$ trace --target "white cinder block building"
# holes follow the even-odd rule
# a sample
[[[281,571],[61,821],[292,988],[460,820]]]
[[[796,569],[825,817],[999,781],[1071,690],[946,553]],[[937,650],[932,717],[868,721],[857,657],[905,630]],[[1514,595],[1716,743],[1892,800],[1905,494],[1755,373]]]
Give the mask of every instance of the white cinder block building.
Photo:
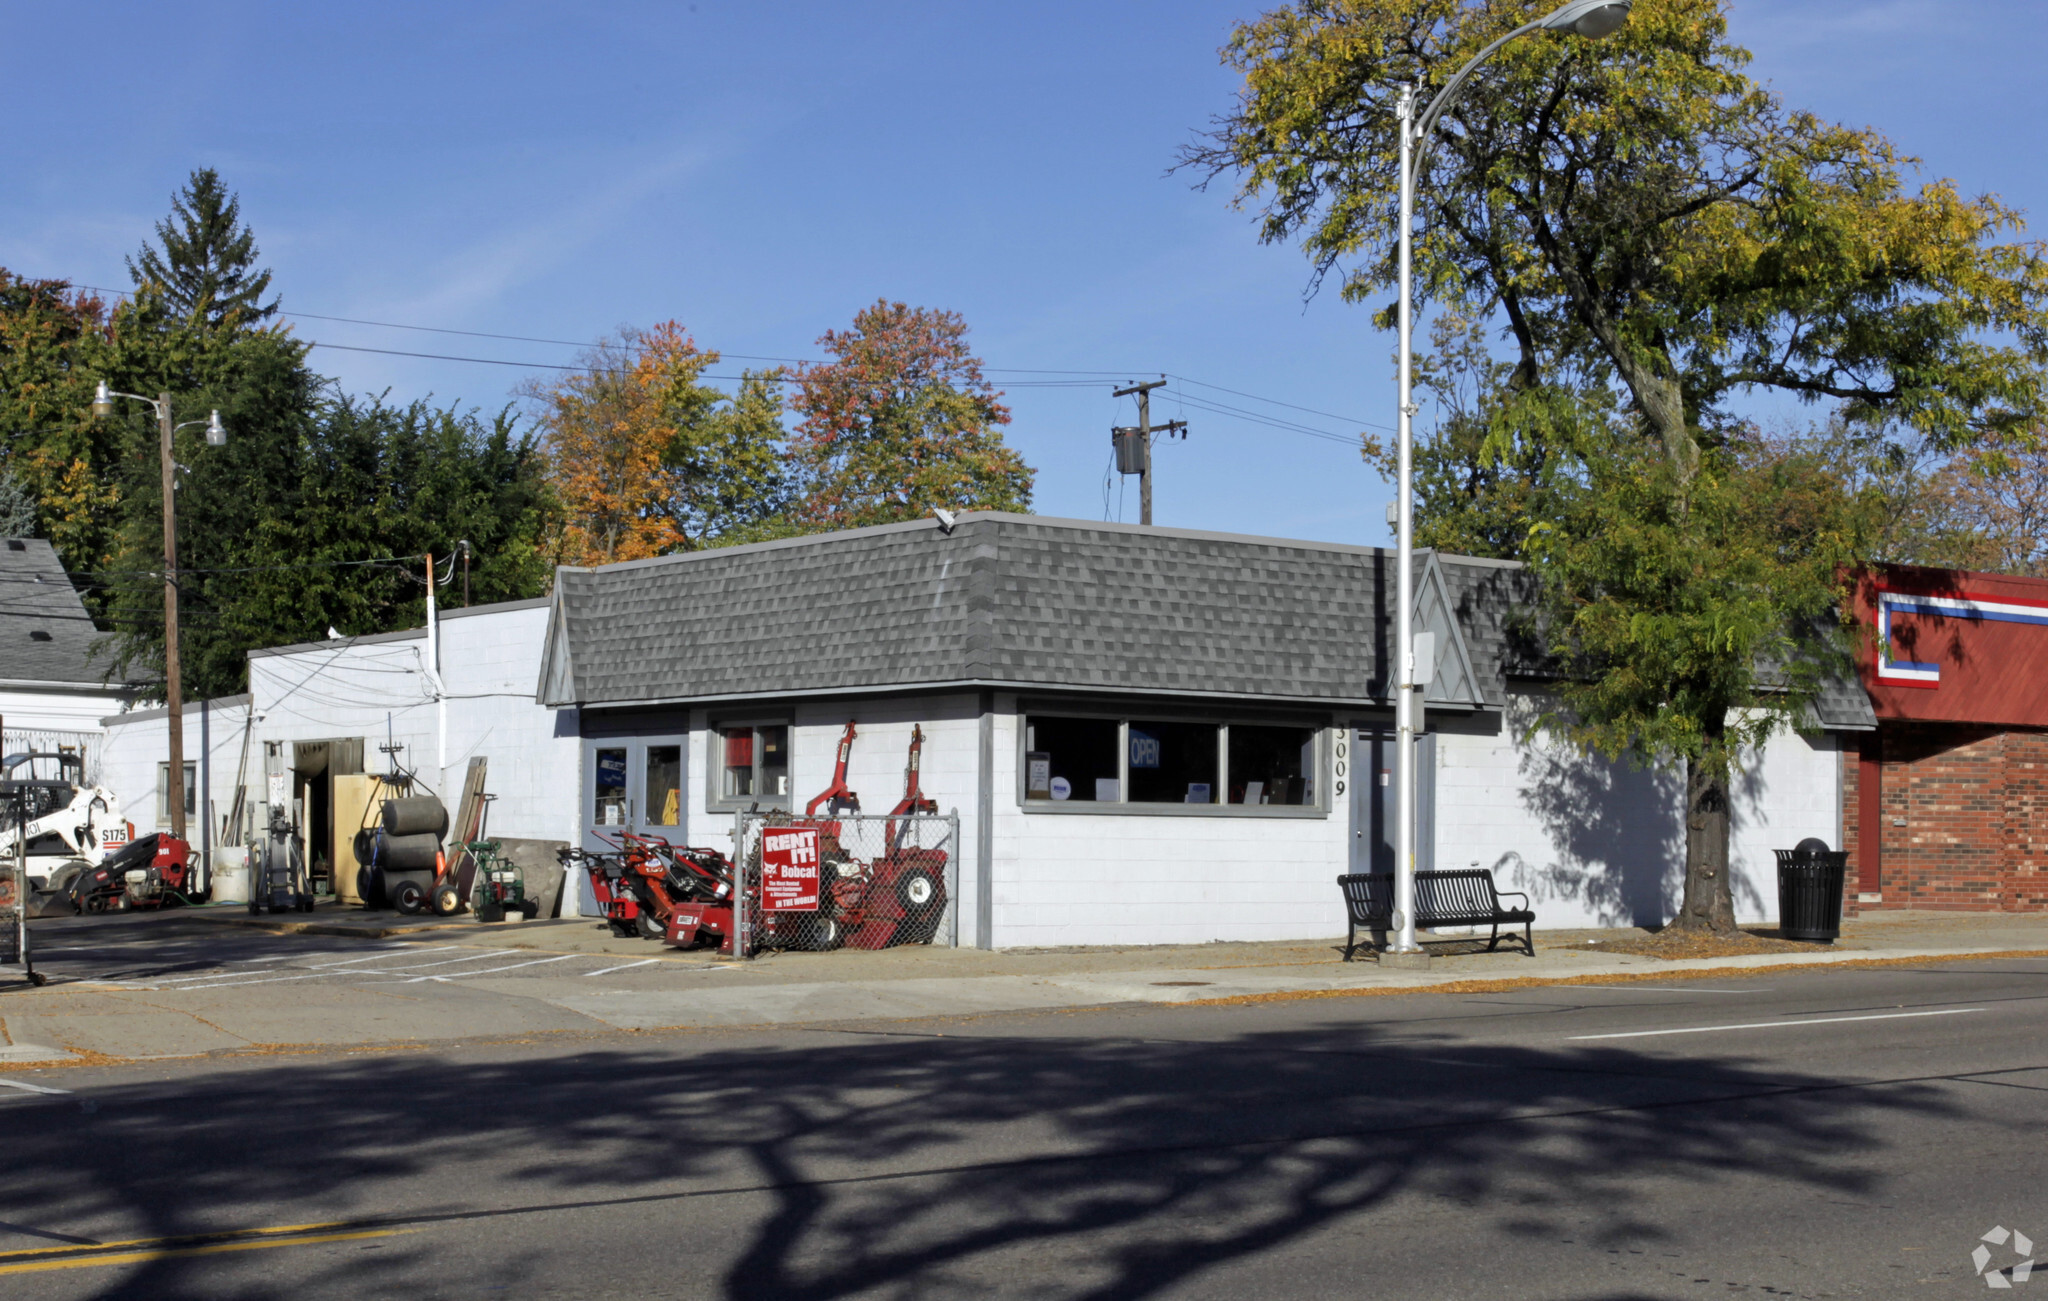
[[[871,814],[900,799],[912,729],[923,729],[922,790],[961,822],[947,892],[958,914],[940,935],[991,948],[1331,937],[1345,929],[1336,875],[1392,868],[1392,553],[1381,549],[974,512],[949,531],[927,521],[561,572],[551,599],[444,613],[439,698],[428,675],[424,629],[252,652],[248,698],[187,707],[187,745],[219,833],[248,736],[247,805],[261,803],[265,747],[277,746],[315,845],[346,843],[321,826],[323,781],[390,766],[382,746],[452,800],[470,756],[488,759],[493,835],[606,846],[622,829],[730,852],[736,812],[797,814],[830,784],[845,725],[857,726],[846,778]],[[1683,856],[1680,787],[1674,775],[1591,760],[1530,730],[1549,689],[1540,665],[1508,631],[1523,572],[1504,562],[1425,554],[1418,559],[1418,627],[1436,633],[1437,657],[1419,756],[1420,866],[1491,868],[1502,888],[1529,891],[1543,927],[1654,924],[1674,912]],[[1824,700],[1812,731],[1774,738],[1738,785],[1734,852],[1738,915],[1749,921],[1776,915],[1773,850],[1814,835],[1841,844],[1840,735],[1873,726],[1867,698],[1852,683]],[[123,790],[157,771],[164,725],[159,711],[108,721],[123,739]],[[138,830],[155,825],[140,794],[127,795]]]
[[[929,521],[559,573],[541,666],[540,703],[573,715],[580,738],[578,833],[593,847],[619,826],[728,849],[736,810],[792,811],[827,786],[845,723],[858,726],[848,781],[872,812],[898,799],[911,726],[924,728],[924,789],[963,823],[953,887],[962,942],[999,947],[1327,937],[1344,929],[1334,876],[1392,867],[1391,553],[1376,549],[976,512],[948,531]],[[1529,731],[1547,683],[1506,630],[1521,570],[1503,562],[1427,554],[1418,560],[1418,626],[1438,634],[1427,736],[1420,746],[1421,866],[1488,866],[1504,888],[1529,890],[1545,927],[1662,922],[1675,907],[1682,854],[1679,789],[1673,776],[1590,760]],[[1738,910],[1745,920],[1775,916],[1774,849],[1813,836],[1841,843],[1838,731],[1870,727],[1868,702],[1855,690],[1831,695],[1814,730],[1771,741],[1740,788],[1735,849]]]

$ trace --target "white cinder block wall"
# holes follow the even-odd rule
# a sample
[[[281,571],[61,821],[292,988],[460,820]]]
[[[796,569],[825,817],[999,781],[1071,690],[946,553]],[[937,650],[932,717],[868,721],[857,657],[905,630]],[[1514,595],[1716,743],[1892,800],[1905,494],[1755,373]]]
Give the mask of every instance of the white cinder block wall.
[[[1014,697],[1000,696],[996,721],[993,914],[995,947],[1166,944],[1329,937],[1344,933],[1344,913],[1333,878],[1347,869],[1350,795],[1336,796],[1328,815],[1300,817],[1091,813],[1027,810],[1018,799],[1018,729],[1022,724]],[[1336,732],[1326,734],[1318,787],[1329,790],[1329,746]]]
[[[1672,770],[1644,770],[1584,756],[1543,734],[1524,740],[1544,701],[1535,693],[1517,693],[1498,731],[1460,732],[1457,719],[1438,719],[1436,864],[1439,868],[1488,867],[1500,888],[1526,891],[1544,928],[1624,926],[1660,923],[1671,918],[1679,902],[1684,848],[1682,777]],[[1774,848],[1789,848],[1811,835],[1841,846],[1840,749],[1833,738],[1779,733],[1735,784],[1731,862],[1738,920],[1773,921],[1778,911]]]
[[[69,689],[47,690],[0,689],[0,726],[11,732],[26,730],[72,731],[87,733],[100,733],[103,719],[121,709],[124,699],[119,693]]]
[[[233,808],[234,787],[243,751],[247,707],[234,697],[235,703],[195,702],[185,705],[183,745],[186,762],[197,765],[199,799],[195,801],[197,816],[187,827],[193,845],[208,849],[219,840],[221,822]],[[121,816],[134,825],[138,836],[158,831],[157,792],[159,765],[168,762],[167,711],[160,708],[107,718],[101,783],[117,797]],[[252,740],[250,760],[251,784],[260,784],[261,751]]]
[[[470,758],[482,754],[489,762],[487,789],[499,797],[490,810],[491,835],[569,840],[573,835],[580,774],[574,712],[540,707],[534,698],[548,613],[545,603],[451,611],[441,618],[442,675],[446,690],[447,748],[445,769],[439,762],[436,707],[425,672],[425,632],[374,641],[340,641],[250,658],[250,680],[257,741],[307,741],[363,737],[365,770],[383,770],[387,737],[406,747],[399,760],[454,805]],[[262,750],[252,754],[250,783],[261,791]]]

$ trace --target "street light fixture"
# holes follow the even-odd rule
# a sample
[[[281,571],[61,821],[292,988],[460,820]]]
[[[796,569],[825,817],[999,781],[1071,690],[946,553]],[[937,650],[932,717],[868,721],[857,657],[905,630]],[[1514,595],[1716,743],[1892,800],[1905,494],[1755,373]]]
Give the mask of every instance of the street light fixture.
[[[186,839],[181,676],[176,567],[175,474],[177,467],[171,455],[175,430],[204,424],[209,446],[225,446],[228,434],[217,409],[211,411],[207,420],[173,424],[171,396],[167,391],[156,397],[113,391],[103,379],[97,385],[90,411],[95,419],[111,416],[116,397],[148,403],[156,416],[159,430],[164,546],[164,622],[168,755],[167,792],[172,837]]]
[[[1416,744],[1420,721],[1417,683],[1418,671],[1413,613],[1413,544],[1412,419],[1416,409],[1412,399],[1412,245],[1416,178],[1442,114],[1456,101],[1475,69],[1514,39],[1539,31],[1564,32],[1594,38],[1610,35],[1627,20],[1632,0],[1571,0],[1557,9],[1494,40],[1458,69],[1417,117],[1412,84],[1402,86],[1396,107],[1401,133],[1398,250],[1398,376],[1396,713],[1397,789],[1395,868],[1396,924],[1392,951],[1403,954],[1421,953],[1415,929]]]

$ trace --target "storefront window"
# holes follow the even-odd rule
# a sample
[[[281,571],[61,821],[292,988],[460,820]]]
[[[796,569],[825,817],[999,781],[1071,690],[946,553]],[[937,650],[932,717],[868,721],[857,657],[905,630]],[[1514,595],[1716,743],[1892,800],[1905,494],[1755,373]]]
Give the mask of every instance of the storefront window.
[[[598,826],[623,826],[627,820],[627,790],[628,780],[627,753],[624,748],[604,748],[595,751],[595,775],[593,823]]]
[[[1157,814],[1169,806],[1205,806],[1221,811],[1225,806],[1312,809],[1318,806],[1318,728],[1313,726],[1173,720],[1063,717],[1033,714],[1024,719],[1021,785],[1024,802],[1042,809],[1070,803],[1144,805]]]
[[[1119,724],[1115,720],[1078,718],[1026,717],[1026,799],[1059,802],[1115,802],[1120,800],[1118,753]]]
[[[1228,730],[1228,768],[1230,776],[1230,803],[1253,805],[1305,805],[1314,803],[1315,731],[1309,728],[1233,724]]]
[[[771,802],[784,807],[790,793],[790,764],[789,727],[785,725],[731,725],[719,728],[717,735],[722,754],[718,796],[729,802]]]
[[[646,751],[646,795],[649,823],[656,826],[675,827],[681,823],[681,747],[677,745],[649,745]]]
[[[1128,724],[1130,802],[1142,803],[1208,804],[1218,802],[1219,728],[1213,724],[1134,720]]]

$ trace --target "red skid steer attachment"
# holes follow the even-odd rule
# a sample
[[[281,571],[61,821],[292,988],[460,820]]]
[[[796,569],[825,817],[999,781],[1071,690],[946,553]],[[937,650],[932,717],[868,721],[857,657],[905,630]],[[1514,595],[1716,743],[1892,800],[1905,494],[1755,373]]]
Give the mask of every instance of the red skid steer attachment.
[[[922,848],[904,842],[916,814],[936,814],[938,804],[924,795],[921,788],[922,726],[914,726],[907,762],[905,794],[889,815],[884,834],[885,854],[871,865],[869,877],[863,884],[863,906],[860,924],[850,929],[845,942],[852,948],[877,949],[905,943],[929,943],[935,934],[946,905],[945,874],[948,857],[944,850]]]

